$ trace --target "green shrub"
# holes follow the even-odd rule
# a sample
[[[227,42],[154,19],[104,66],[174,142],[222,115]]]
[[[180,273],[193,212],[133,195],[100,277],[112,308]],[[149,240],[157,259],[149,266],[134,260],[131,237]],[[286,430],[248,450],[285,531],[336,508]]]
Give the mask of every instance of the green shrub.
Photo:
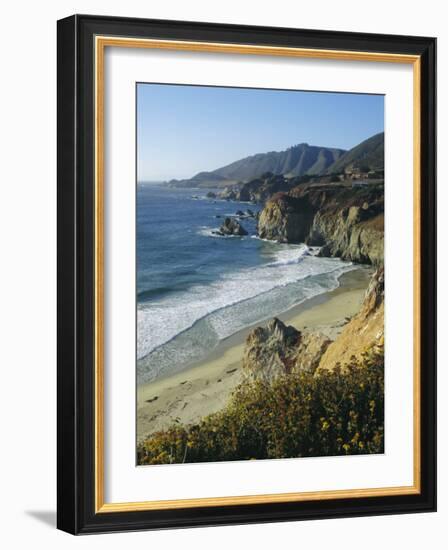
[[[384,452],[384,361],[383,348],[367,352],[359,362],[355,360],[343,370],[325,371],[316,376],[306,373],[292,374],[277,378],[272,382],[259,381],[253,382],[245,381],[236,388],[227,406],[221,411],[206,417],[196,424],[188,426],[174,425],[166,430],[157,432],[137,447],[138,464],[160,464],[190,462],[205,462],[250,459],[307,457],[380,453]]]

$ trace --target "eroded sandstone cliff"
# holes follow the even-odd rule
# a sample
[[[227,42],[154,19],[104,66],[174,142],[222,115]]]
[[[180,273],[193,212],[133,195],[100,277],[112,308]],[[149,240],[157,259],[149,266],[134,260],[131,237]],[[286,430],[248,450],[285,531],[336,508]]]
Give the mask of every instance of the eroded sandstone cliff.
[[[343,367],[350,362],[353,356],[358,360],[362,355],[373,347],[384,345],[384,269],[380,268],[373,275],[368,288],[361,308],[358,314],[352,318],[349,322],[343,329],[340,335],[327,348],[320,361],[317,372],[326,369],[333,370],[338,363]]]
[[[359,313],[350,319],[333,342],[320,332],[301,332],[275,318],[265,326],[256,328],[247,336],[243,360],[243,374],[250,378],[271,381],[280,375],[304,371],[317,374],[323,370],[333,370],[338,364],[343,369],[355,359],[360,360],[365,352],[384,344],[384,270],[380,267],[372,277]]]
[[[310,202],[307,197],[296,198],[284,193],[275,195],[270,199],[260,214],[258,224],[258,234],[260,238],[282,242],[304,242],[308,236],[315,214],[316,209]]]
[[[320,253],[324,256],[341,257],[341,259],[380,266],[384,262],[384,187],[380,185],[370,185],[355,187],[333,185],[323,186],[299,186],[286,193],[279,193],[271,197],[260,214],[258,225],[258,233],[261,238],[289,243],[305,242],[310,245],[322,247]]]

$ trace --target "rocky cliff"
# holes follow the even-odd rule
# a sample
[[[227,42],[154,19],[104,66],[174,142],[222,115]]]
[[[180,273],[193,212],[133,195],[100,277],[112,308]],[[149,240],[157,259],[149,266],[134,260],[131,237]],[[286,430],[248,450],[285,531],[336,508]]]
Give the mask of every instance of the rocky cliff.
[[[237,236],[241,236],[248,235],[248,233],[240,223],[239,221],[234,218],[227,217],[224,221],[218,231],[213,231],[213,233],[222,236],[231,236],[229,235]]]
[[[250,332],[246,340],[243,361],[243,375],[250,379],[270,381],[281,375],[302,372],[318,374],[324,370],[332,370],[339,364],[342,369],[354,359],[361,359],[364,353],[380,347],[384,344],[384,271],[381,267],[373,275],[360,310],[344,327],[333,342],[320,332],[301,332],[275,318],[265,326],[256,328]]]
[[[305,242],[310,245],[322,247],[320,253],[324,256],[340,257],[345,260],[371,264],[378,266],[383,264],[384,232],[384,187],[380,185],[368,185],[357,187],[338,185],[327,185],[311,186],[302,185],[294,188],[287,193],[279,193],[269,199],[259,216],[258,233],[261,238],[283,242]]]
[[[255,203],[263,203],[269,198],[276,193],[289,191],[297,185],[299,178],[295,178],[289,179],[285,178],[281,175],[275,175],[271,173],[266,173],[261,176],[245,183],[239,183],[235,185],[226,187],[219,195],[219,198],[246,202],[247,201]]]
[[[243,361],[243,374],[252,379],[259,379],[270,381],[280,375],[303,371],[314,373],[318,366],[321,358],[331,341],[321,333],[301,332],[291,326],[287,326],[275,317],[267,326],[255,328],[247,337]]]
[[[260,214],[258,222],[258,234],[260,238],[282,242],[304,242],[308,236],[313,222],[316,210],[313,204],[305,197],[297,198],[281,192],[270,199]]]
[[[352,318],[344,328],[339,336],[327,347],[325,352],[321,357],[317,372],[324,369],[331,370],[339,363],[342,367],[350,362],[353,356],[357,359],[361,358],[362,354],[373,348],[384,345],[384,269],[380,268],[374,274],[371,280],[364,299],[363,304],[358,314]]]

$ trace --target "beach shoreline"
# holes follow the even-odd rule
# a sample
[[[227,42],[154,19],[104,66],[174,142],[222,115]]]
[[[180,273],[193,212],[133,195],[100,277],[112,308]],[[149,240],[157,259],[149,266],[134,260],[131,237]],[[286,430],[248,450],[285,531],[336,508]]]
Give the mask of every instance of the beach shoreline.
[[[253,328],[266,323],[266,321],[248,327],[221,341],[206,359],[177,373],[161,377],[153,381],[137,386],[137,442],[156,431],[166,428],[175,422],[186,424],[192,423],[207,415],[222,409],[226,403],[232,391],[241,379],[241,363],[246,337]],[[353,270],[340,275],[338,288],[314,297],[276,316],[283,321],[302,331],[319,331],[334,340],[349,319],[358,312],[374,269],[364,266],[358,266]]]

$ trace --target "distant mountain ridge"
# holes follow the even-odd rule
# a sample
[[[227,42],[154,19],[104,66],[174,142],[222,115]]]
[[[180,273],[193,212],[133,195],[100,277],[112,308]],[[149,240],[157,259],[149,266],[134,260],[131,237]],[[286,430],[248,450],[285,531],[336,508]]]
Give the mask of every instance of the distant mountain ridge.
[[[313,146],[306,143],[295,145],[283,151],[275,151],[257,154],[240,159],[216,170],[201,172],[189,179],[179,180],[172,180],[167,184],[174,187],[222,187],[234,184],[238,182],[247,182],[268,173],[289,177],[306,176],[316,176],[341,172],[348,166],[372,165],[372,169],[384,168],[384,132],[371,137],[348,151],[336,148]]]
[[[269,172],[275,175],[301,176],[307,174],[316,174],[320,173],[326,169],[342,156],[345,151],[341,149],[311,146],[306,143],[302,143],[279,152],[271,152],[258,154],[244,158],[212,172],[214,174],[230,179],[234,179],[249,180],[259,176],[264,173]]]
[[[340,173],[349,168],[353,168],[360,169],[365,168],[369,170],[384,170],[384,131],[367,139],[343,154],[335,163],[328,168],[327,173]]]
[[[342,149],[312,146],[302,142],[283,151],[275,151],[257,154],[243,158],[218,169],[208,172],[200,172],[191,179],[181,180],[171,180],[168,184],[179,187],[199,187],[214,183],[218,186],[239,181],[248,181],[260,176],[265,173],[269,172],[276,175],[299,176],[307,174],[319,174],[326,170],[346,152]]]

